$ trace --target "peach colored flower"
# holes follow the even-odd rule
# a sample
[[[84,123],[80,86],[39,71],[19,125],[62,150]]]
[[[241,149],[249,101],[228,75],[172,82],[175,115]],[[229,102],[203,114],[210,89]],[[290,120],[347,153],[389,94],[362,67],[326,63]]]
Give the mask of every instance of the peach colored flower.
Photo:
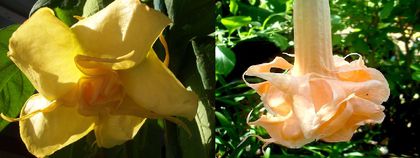
[[[261,126],[266,129],[271,138],[263,140],[267,143],[276,143],[291,148],[298,148],[317,139],[329,142],[349,141],[357,128],[367,123],[381,123],[385,116],[383,112],[384,108],[381,104],[388,99],[390,92],[387,81],[381,73],[375,69],[366,67],[361,57],[349,63],[344,58],[332,55],[330,16],[328,0],[294,0],[294,20],[295,60],[293,66],[281,57],[276,58],[271,62],[249,67],[243,76],[254,76],[267,80],[260,83],[246,83],[260,95],[267,113],[262,115],[258,120],[248,124]],[[270,68],[280,68],[288,71],[285,73],[271,73]]]

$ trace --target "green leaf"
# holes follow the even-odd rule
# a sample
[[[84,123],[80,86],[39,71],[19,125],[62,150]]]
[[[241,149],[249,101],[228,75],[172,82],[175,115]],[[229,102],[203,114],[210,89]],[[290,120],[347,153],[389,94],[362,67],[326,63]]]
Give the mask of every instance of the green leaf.
[[[83,17],[87,17],[91,15],[92,15],[105,7],[113,1],[114,0],[86,0],[86,2],[83,8]]]
[[[250,5],[242,2],[238,2],[239,10],[242,16],[249,16],[251,17],[253,21],[257,21],[262,23],[266,18],[272,14],[273,13],[268,10],[264,9],[257,6]]]
[[[69,9],[63,9],[59,7],[55,7],[57,8],[54,8],[54,10],[56,14],[57,17],[63,22],[69,26],[70,26],[77,22],[77,19],[72,16],[76,15],[77,11],[76,11]]]
[[[354,40],[352,44],[352,48],[351,46],[350,51],[354,52],[363,53],[368,53],[370,50],[369,45],[365,43],[367,42],[363,41],[363,39],[358,38]]]
[[[190,129],[192,131],[192,135],[190,136],[184,131],[186,130],[181,129],[178,139],[179,139],[180,145],[182,152],[182,157],[187,158],[194,158],[198,156],[201,157],[210,157],[214,156],[214,123],[212,119],[214,115],[211,109],[206,106],[201,102],[200,102],[197,110],[197,114],[193,122],[188,122],[187,125]]]
[[[230,121],[221,113],[217,111],[216,110],[215,115],[222,127],[230,127],[231,125]]]
[[[265,34],[260,34],[258,35],[264,37],[268,39],[268,41],[272,42],[283,51],[286,50],[289,46],[288,42],[290,41],[285,37],[277,33],[267,33],[269,34],[263,33]]]
[[[31,15],[37,10],[40,8],[45,7],[54,8],[58,7],[62,9],[69,10],[76,10],[79,12],[77,13],[81,13],[83,5],[84,5],[86,0],[47,0],[38,0],[33,6],[30,12],[30,16]],[[80,15],[82,15],[81,14],[77,14]]]
[[[281,12],[285,12],[286,10],[286,4],[287,0],[267,0],[268,4],[267,2],[267,6],[270,7],[268,8],[277,13]]]
[[[40,8],[47,6],[55,5],[60,1],[58,0],[38,0],[33,6],[30,12],[30,16],[31,15],[37,10]]]
[[[412,79],[416,81],[420,81],[420,71],[417,71],[412,74]]]
[[[420,64],[412,64],[411,63],[410,68],[416,71],[420,71]]]
[[[77,19],[73,17],[77,15],[80,16],[82,15],[84,5],[86,0],[64,0],[66,1],[58,0],[38,0],[31,9],[30,14],[31,15],[37,10],[40,8],[45,7],[52,8],[59,19],[69,26],[70,26],[77,22]]]
[[[271,148],[269,147],[267,147],[264,153],[264,157],[262,158],[270,158],[271,150]]]
[[[332,37],[332,44],[333,46],[340,45],[341,44],[341,40],[343,39],[341,35],[335,34],[333,34]]]
[[[252,18],[249,16],[232,16],[230,17],[226,17],[221,19],[221,23],[227,28],[230,30],[233,30],[249,24],[252,22]]]
[[[221,46],[221,45],[216,47],[215,55],[216,73],[220,74],[227,75],[232,71],[234,67],[236,62],[236,58],[234,52],[229,48],[225,46]]]
[[[232,14],[236,15],[238,10],[238,5],[237,0],[230,0],[229,9]]]
[[[379,15],[380,13],[380,18],[383,19],[384,19],[388,18],[392,11],[394,7],[394,1],[390,1],[386,3],[383,8],[380,12]]]
[[[18,27],[18,25],[13,25],[0,30],[0,83],[0,112],[10,117],[17,117],[23,105],[28,98],[33,94],[34,90],[31,84],[15,65],[7,56],[8,48],[8,42],[12,34]],[[0,119],[0,131],[4,129],[8,124],[9,122]]]
[[[207,79],[214,79],[214,69],[214,39],[209,39],[208,35],[214,32],[215,28],[214,21],[214,2],[211,0],[154,0],[154,5],[157,10],[166,11],[169,18],[173,21],[173,25],[165,32],[164,31],[171,57],[169,67],[172,71],[185,87],[189,87],[199,96],[201,103],[205,106],[206,112],[202,111],[202,107],[199,107],[197,115],[193,121],[184,121],[192,133],[190,137],[181,127],[171,128],[165,128],[165,157],[214,157],[214,140],[212,135],[210,142],[204,138],[209,137],[208,132],[203,132],[208,123],[211,129],[214,129],[214,116],[213,112],[214,100],[212,96],[214,93],[214,82]]]

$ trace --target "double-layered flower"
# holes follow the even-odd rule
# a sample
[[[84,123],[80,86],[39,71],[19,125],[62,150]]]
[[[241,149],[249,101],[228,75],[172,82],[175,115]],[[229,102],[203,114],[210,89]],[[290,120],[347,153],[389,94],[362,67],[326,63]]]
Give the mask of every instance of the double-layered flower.
[[[30,97],[23,107],[19,121],[21,138],[30,152],[36,156],[41,157],[48,155],[78,140],[93,130],[96,136],[96,144],[101,147],[110,147],[121,144],[133,138],[147,118],[172,118],[178,116],[193,119],[196,113],[198,98],[194,93],[185,89],[172,73],[159,59],[151,47],[162,31],[171,22],[166,16],[150,8],[136,0],[117,0],[97,13],[78,22],[70,28],[55,17],[53,10],[46,8],[41,8],[23,24],[16,31],[11,37],[8,55],[13,61],[29,79],[39,93]]]
[[[298,148],[308,143],[319,139],[329,142],[349,141],[358,127],[367,123],[381,123],[385,116],[383,112],[384,108],[381,104],[388,99],[390,92],[387,81],[381,73],[375,69],[366,67],[361,57],[349,63],[344,58],[332,55],[330,16],[328,0],[294,0],[294,28],[295,60],[293,65],[280,57],[275,58],[273,62],[252,66],[245,72],[244,76],[254,76],[266,80],[260,83],[246,83],[260,95],[265,107],[268,112],[254,122],[250,122],[251,125],[259,125],[266,129],[271,138],[265,139],[266,143],[276,143],[292,148]],[[270,68],[278,68],[288,70],[284,73],[271,73]]]

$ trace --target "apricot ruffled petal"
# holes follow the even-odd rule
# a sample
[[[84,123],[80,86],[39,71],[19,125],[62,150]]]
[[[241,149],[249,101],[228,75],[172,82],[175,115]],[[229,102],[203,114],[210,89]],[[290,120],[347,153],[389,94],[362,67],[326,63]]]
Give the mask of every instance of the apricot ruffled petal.
[[[272,142],[283,145],[290,148],[298,148],[314,140],[310,138],[309,139],[305,138],[300,128],[297,118],[292,116],[285,120],[274,117],[268,117],[264,115],[256,121],[249,124],[253,125],[257,125],[262,127],[265,128],[268,133],[271,137],[270,142]]]
[[[375,69],[366,67],[363,60],[359,59],[349,63],[341,57],[335,56],[334,59],[336,67],[335,71],[326,74],[334,74],[330,76],[314,73],[308,73],[301,75],[295,75],[292,73],[273,73],[269,71],[274,66],[277,61],[250,67],[244,74],[244,76],[252,76],[260,78],[266,81],[258,83],[249,83],[245,81],[249,86],[257,91],[261,98],[268,113],[261,116],[261,118],[249,124],[263,126],[272,137],[265,142],[274,142],[292,148],[299,147],[314,140],[320,139],[330,142],[346,141],[350,140],[355,130],[360,126],[369,123],[382,123],[384,116],[382,103],[389,97],[389,88],[386,80],[380,72]]]

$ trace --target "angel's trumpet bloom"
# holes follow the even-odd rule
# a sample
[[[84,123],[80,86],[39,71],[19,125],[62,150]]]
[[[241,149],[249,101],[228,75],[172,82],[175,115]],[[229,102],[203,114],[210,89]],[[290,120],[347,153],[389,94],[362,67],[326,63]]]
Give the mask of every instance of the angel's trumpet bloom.
[[[96,136],[96,144],[101,147],[113,147],[133,138],[147,118],[166,118],[170,120],[174,120],[173,116],[180,116],[191,119],[195,116],[198,102],[197,96],[192,91],[187,91],[166,66],[159,59],[153,50],[152,45],[170,21],[166,16],[150,8],[136,0],[116,0],[105,8],[97,13],[78,22],[70,28],[55,17],[53,10],[46,8],[42,8],[37,11],[23,24],[15,31],[10,40],[8,55],[29,79],[39,93],[29,98],[22,109],[19,121],[21,138],[30,152],[39,158],[49,155],[81,138],[93,130]],[[11,119],[6,117],[2,115],[6,119]]]
[[[276,143],[292,148],[298,148],[308,143],[319,139],[329,142],[349,141],[357,128],[367,123],[381,123],[385,116],[383,112],[384,108],[381,104],[388,99],[390,92],[387,81],[381,73],[375,69],[366,67],[361,57],[357,60],[349,63],[341,57],[332,54],[329,4],[328,0],[294,0],[294,26],[295,58],[294,65],[289,64],[286,60],[280,57],[275,58],[273,62],[251,66],[243,75],[262,78],[267,81],[259,83],[246,83],[258,92],[268,113],[262,115],[256,122],[250,122],[251,125],[259,125],[266,129],[271,138],[265,139],[266,143]],[[270,68],[279,68],[290,71],[283,73],[271,73]]]

